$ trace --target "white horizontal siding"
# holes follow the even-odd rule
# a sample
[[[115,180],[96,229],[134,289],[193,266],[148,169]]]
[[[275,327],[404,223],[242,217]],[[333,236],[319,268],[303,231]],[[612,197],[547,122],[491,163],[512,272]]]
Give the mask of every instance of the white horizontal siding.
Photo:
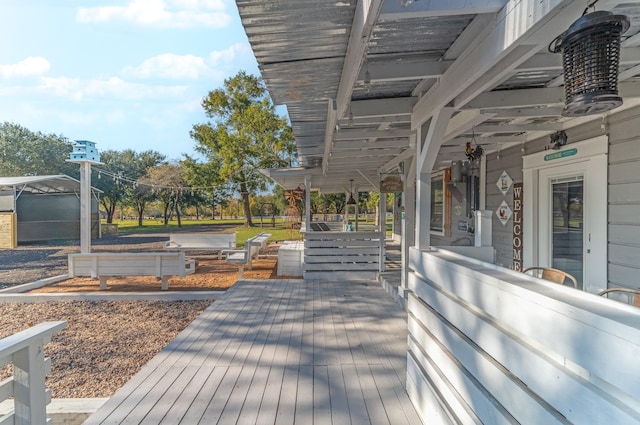
[[[622,113],[612,117],[613,121],[611,128],[609,153],[608,224],[608,287],[640,288],[638,277],[640,273],[640,265],[638,261],[640,257],[640,193],[640,136],[637,131],[639,122],[638,109],[634,109],[632,112]]]
[[[512,420],[525,424],[552,423],[604,423],[631,424],[640,422],[640,364],[636,361],[640,348],[640,310],[573,289],[545,282],[493,265],[442,252],[421,252],[411,249],[410,264],[415,272],[410,275],[409,287],[414,293],[409,300],[410,357],[421,367],[411,365],[407,381],[422,387],[435,386],[425,400],[417,391],[408,391],[416,406],[432,404],[434,396],[455,420],[472,424],[467,407],[484,423],[507,423]],[[419,376],[428,370],[430,376]]]

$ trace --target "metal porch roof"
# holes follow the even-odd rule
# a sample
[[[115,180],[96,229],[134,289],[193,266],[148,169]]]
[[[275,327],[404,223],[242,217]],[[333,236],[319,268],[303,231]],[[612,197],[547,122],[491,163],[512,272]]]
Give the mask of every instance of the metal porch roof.
[[[236,0],[240,15],[266,84],[275,103],[286,105],[295,135],[301,168],[292,174],[272,172],[273,177],[286,175],[289,183],[296,177],[302,183],[305,173],[312,176],[312,186],[325,192],[347,187],[351,178],[359,190],[375,190],[381,170],[392,169],[411,156],[415,145],[411,119],[420,101],[424,104],[440,89],[451,69],[471,56],[476,48],[481,48],[490,31],[503,21],[508,0],[450,0],[416,1],[403,8],[398,0],[375,0],[359,3],[355,0],[316,1],[312,0]],[[586,5],[566,0],[547,1],[557,9],[548,21],[543,23],[532,49],[515,49],[508,58],[517,66],[504,71],[504,58],[476,80],[459,82],[466,87],[465,98],[455,98],[448,104],[455,108],[453,119],[467,123],[449,133],[441,148],[436,165],[464,157],[464,146],[474,133],[476,142],[489,152],[522,143],[577,124],[585,119],[572,120],[559,116],[563,100],[561,57],[546,50],[547,43],[579,17]],[[631,28],[624,36],[621,64],[621,91],[627,106],[640,104],[640,92],[635,78],[640,72],[640,2],[600,0],[596,7],[627,15],[631,21]],[[490,81],[486,74],[497,76]]]

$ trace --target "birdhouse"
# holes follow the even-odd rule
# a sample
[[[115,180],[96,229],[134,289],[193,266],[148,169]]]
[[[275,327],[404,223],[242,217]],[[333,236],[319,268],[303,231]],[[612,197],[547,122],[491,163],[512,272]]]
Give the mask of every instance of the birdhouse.
[[[94,142],[78,140],[74,146],[69,161],[74,162],[86,162],[100,163],[100,156]]]

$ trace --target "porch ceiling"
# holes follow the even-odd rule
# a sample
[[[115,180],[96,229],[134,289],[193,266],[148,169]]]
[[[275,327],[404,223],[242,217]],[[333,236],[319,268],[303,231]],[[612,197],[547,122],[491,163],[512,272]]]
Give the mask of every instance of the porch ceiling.
[[[388,0],[319,2],[314,0],[236,0],[240,15],[269,91],[275,103],[287,106],[296,139],[301,169],[287,175],[286,185],[296,187],[303,182],[305,174],[312,175],[312,187],[327,192],[348,190],[350,178],[361,191],[376,190],[380,172],[392,170],[412,155],[415,148],[415,131],[426,111],[439,105],[453,106],[454,112],[436,161],[436,167],[464,158],[464,146],[475,134],[475,141],[488,153],[516,145],[592,120],[601,120],[601,115],[571,119],[561,117],[564,96],[560,55],[548,53],[547,44],[580,16],[587,4],[566,0],[444,0],[416,1],[403,8],[398,0]],[[535,28],[513,42],[512,49],[489,64],[474,62],[488,70],[470,79],[455,81],[461,66],[487,47],[491,31],[503,24],[512,11],[526,3],[543,15]],[[626,108],[640,104],[640,2],[600,0],[596,5],[597,9],[628,15],[632,25],[624,36],[621,60],[620,91]],[[449,100],[442,94],[447,92],[456,94]],[[272,177],[285,176],[274,171]]]

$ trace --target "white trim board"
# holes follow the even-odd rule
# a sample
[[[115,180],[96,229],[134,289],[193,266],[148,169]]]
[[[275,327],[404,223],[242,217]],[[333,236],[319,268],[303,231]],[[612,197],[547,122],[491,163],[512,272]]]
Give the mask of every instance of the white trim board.
[[[589,268],[585,275],[584,290],[594,293],[607,288],[607,210],[608,136],[604,135],[583,141],[565,145],[561,150],[548,150],[529,155],[523,157],[523,221],[523,267],[540,266],[549,267],[541,253],[549,246],[548,236],[543,231],[548,221],[540,213],[541,203],[550,202],[545,195],[547,188],[541,187],[540,178],[547,179],[572,173],[584,175],[585,185],[585,211],[587,211],[585,225],[585,249],[589,250],[589,258],[585,257],[585,263]],[[557,154],[557,158],[549,159],[548,155]],[[563,157],[562,152],[571,154]]]

